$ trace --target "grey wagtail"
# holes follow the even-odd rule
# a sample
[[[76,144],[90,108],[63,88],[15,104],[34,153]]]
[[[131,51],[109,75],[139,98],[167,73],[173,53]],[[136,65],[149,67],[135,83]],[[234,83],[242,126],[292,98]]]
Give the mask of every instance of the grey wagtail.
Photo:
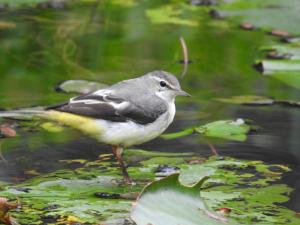
[[[1,112],[0,117],[35,116],[58,122],[65,125],[78,129],[104,143],[112,145],[113,153],[119,163],[125,182],[130,183],[132,182],[128,174],[122,155],[123,148],[143,143],[155,138],[165,131],[168,126],[172,123],[175,115],[175,97],[179,95],[184,96],[191,96],[180,88],[180,84],[175,76],[165,71],[153,71],[137,78],[122,81],[113,85],[88,94],[72,98],[67,102],[61,104],[40,109],[29,109]]]

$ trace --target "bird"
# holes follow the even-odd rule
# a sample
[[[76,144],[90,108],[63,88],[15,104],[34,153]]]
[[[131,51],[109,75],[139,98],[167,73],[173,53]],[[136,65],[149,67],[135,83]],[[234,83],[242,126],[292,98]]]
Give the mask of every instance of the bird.
[[[86,94],[72,98],[65,102],[55,105],[45,107],[41,109],[27,109],[15,111],[9,113],[1,112],[0,117],[12,115],[35,116],[56,122],[79,130],[86,134],[95,138],[100,142],[108,144],[112,146],[112,151],[120,166],[124,182],[129,183],[133,183],[129,175],[124,161],[122,157],[123,150],[131,146],[141,144],[157,137],[164,132],[173,121],[176,112],[175,101],[176,96],[192,96],[182,90],[179,82],[175,75],[165,71],[157,71],[150,72],[135,78],[121,81],[105,88]]]

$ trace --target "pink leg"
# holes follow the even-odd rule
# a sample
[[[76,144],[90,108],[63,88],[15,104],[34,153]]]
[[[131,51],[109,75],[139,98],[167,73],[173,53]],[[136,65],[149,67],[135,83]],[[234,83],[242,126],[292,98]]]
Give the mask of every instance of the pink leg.
[[[122,151],[123,151],[122,147],[115,145],[113,146],[112,147],[113,153],[116,158],[117,159],[122,172],[124,181],[129,184],[132,184],[132,182],[131,178],[130,178],[126,168],[126,166],[122,158]]]

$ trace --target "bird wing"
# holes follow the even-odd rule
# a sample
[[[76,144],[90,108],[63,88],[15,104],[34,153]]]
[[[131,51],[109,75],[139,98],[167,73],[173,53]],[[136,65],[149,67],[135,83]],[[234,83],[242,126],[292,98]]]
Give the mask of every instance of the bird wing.
[[[152,110],[148,107],[141,107],[130,99],[131,98],[125,100],[124,98],[114,95],[108,91],[102,90],[104,91],[99,91],[89,94],[73,98],[68,102],[58,105],[46,108],[49,110],[51,109],[54,110],[70,113],[89,117],[94,118],[107,120],[115,122],[125,122],[129,120],[133,121],[140,124],[146,124],[154,122],[160,115],[167,111],[167,107],[153,107]]]

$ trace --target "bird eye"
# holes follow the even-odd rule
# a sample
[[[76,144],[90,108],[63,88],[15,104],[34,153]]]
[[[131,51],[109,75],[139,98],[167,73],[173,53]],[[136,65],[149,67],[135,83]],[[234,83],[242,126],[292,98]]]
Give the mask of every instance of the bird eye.
[[[167,85],[168,84],[164,81],[160,81],[160,86],[162,87],[166,87]]]

